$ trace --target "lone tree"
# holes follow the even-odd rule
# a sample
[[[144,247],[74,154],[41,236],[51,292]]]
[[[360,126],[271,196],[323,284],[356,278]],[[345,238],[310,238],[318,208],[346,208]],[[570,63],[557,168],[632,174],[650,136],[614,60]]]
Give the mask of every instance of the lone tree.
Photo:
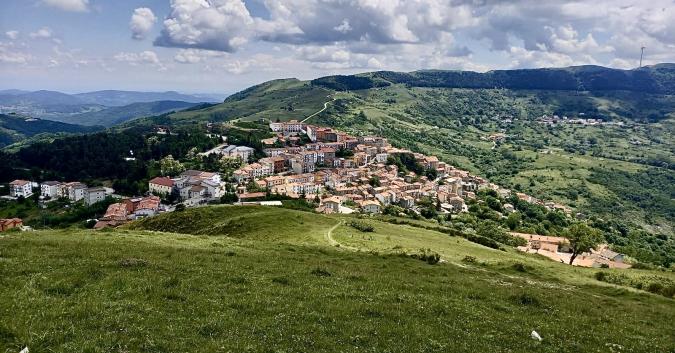
[[[572,265],[573,262],[579,254],[590,251],[591,249],[595,250],[597,246],[605,239],[599,230],[591,227],[584,223],[576,223],[568,228],[567,237],[569,239],[572,252],[569,264]]]

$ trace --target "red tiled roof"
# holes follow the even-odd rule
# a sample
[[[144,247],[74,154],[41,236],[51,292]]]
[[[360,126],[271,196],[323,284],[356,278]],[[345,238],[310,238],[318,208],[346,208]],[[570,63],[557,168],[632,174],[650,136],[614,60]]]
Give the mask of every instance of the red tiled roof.
[[[10,185],[18,186],[22,186],[28,184],[29,182],[30,181],[22,180],[15,180],[11,182]]]
[[[169,187],[173,187],[175,183],[174,182],[173,180],[167,177],[157,177],[150,180],[149,183],[153,184],[158,185]]]

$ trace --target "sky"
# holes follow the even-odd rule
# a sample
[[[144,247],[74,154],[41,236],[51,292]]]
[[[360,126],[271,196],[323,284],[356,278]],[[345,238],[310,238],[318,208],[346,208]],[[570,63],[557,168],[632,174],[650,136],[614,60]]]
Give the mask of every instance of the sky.
[[[582,1],[556,0],[219,0],[0,0],[0,89],[55,90],[74,92],[109,89],[228,94],[271,79],[288,78],[310,79],[333,74],[348,74],[380,70],[408,71],[434,69],[485,71],[497,69],[556,67],[593,64],[625,69],[639,66],[640,47],[645,47],[645,65],[675,61],[675,0],[604,0]]]

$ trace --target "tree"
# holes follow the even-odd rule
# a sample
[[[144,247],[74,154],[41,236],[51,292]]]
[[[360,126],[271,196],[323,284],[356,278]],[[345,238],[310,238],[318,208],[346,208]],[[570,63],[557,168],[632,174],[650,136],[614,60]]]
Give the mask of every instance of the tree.
[[[520,213],[516,212],[510,213],[506,220],[506,224],[509,228],[509,229],[513,231],[519,227],[521,222],[521,218]]]
[[[569,264],[571,265],[579,254],[593,250],[604,240],[602,233],[597,229],[591,227],[585,223],[577,223],[569,227],[566,235],[570,242],[572,253]]]
[[[162,175],[166,175],[173,176],[178,174],[185,170],[185,167],[178,161],[174,159],[172,155],[168,155],[160,160],[160,169]]]
[[[476,231],[477,234],[483,237],[489,238],[506,245],[514,246],[518,246],[523,245],[526,241],[521,238],[512,236],[502,228],[495,221],[487,220],[480,223],[477,228]]]

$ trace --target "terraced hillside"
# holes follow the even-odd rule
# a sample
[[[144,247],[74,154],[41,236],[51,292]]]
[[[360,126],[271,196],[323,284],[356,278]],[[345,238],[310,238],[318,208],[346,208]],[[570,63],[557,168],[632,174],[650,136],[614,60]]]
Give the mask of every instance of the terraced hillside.
[[[213,207],[175,213],[132,224],[129,229],[96,232],[72,230],[1,234],[0,242],[0,314],[13,319],[0,321],[0,351],[15,352],[28,345],[31,351],[78,352],[142,351],[149,352],[221,351],[276,352],[362,352],[477,352],[590,352],[619,350],[623,352],[668,352],[675,348],[671,318],[675,313],[672,299],[595,280],[597,270],[572,268],[536,257],[490,249],[448,235],[415,227],[395,225],[372,219],[360,220],[374,226],[374,233],[362,233],[349,226],[350,217],[326,217],[286,209],[251,207]],[[442,262],[434,266],[404,254],[419,252],[418,246],[442,253]],[[672,274],[633,270],[625,272],[632,277],[657,276],[672,281]],[[140,230],[139,228],[159,228],[202,235],[191,235]],[[540,343],[529,336],[534,329],[544,338]],[[342,245],[330,247],[328,238]],[[178,221],[165,223],[173,215]]]

